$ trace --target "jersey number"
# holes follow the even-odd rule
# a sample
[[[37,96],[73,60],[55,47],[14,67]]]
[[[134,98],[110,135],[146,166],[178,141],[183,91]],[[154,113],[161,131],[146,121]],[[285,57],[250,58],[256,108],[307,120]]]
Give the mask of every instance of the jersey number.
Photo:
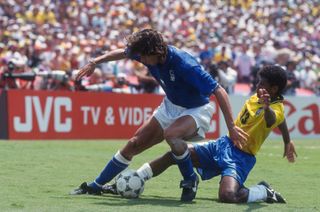
[[[245,109],[245,110],[241,116],[240,115],[241,124],[245,124],[247,121],[249,117],[249,113],[247,109]]]

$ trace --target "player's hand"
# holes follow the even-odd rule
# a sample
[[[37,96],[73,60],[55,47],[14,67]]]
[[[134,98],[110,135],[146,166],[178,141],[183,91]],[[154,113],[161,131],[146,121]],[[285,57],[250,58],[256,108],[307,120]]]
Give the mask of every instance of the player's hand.
[[[260,88],[257,93],[259,100],[260,103],[263,104],[263,108],[265,109],[269,107],[270,101],[270,95],[266,89]]]
[[[295,162],[296,157],[298,156],[295,150],[295,147],[293,141],[288,142],[290,143],[285,144],[285,147],[283,157],[286,157],[288,161],[292,163]]]
[[[232,141],[233,141],[234,145],[240,148],[247,145],[247,142],[249,135],[239,127],[237,126],[235,126],[231,129],[229,129],[229,136]]]
[[[91,62],[89,62],[89,63],[82,67],[77,74],[75,79],[77,80],[75,81],[78,81],[85,76],[89,76],[94,72],[96,64]]]

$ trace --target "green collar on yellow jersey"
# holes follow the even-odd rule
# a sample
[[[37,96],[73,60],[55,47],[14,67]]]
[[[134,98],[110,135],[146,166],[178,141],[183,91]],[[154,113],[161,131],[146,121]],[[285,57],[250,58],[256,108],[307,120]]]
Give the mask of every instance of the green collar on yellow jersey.
[[[270,99],[272,100],[270,102],[271,104],[283,101],[284,99],[285,98],[281,95],[279,95]]]

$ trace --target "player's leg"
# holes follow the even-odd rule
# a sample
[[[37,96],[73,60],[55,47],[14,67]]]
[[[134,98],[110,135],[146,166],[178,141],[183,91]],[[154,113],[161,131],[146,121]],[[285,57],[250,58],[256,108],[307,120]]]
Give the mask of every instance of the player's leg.
[[[155,159],[150,162],[144,164],[137,170],[137,174],[143,179],[146,181],[161,174],[162,173],[169,167],[176,164],[176,163],[171,152],[171,151],[168,152]],[[194,167],[199,167],[200,163],[197,155],[194,149],[193,145],[189,144],[188,146],[191,156],[192,162]],[[106,193],[117,195],[116,185],[115,183],[113,184],[107,184],[103,186],[103,192]]]
[[[152,117],[150,120],[137,130],[135,134],[127,143],[122,149],[120,152],[127,160],[131,160],[133,156],[139,154],[145,150],[159,143],[164,140],[163,134],[163,130],[161,126],[155,117]]]
[[[169,151],[159,157],[155,159],[150,162],[143,164],[137,171],[137,172],[140,177],[146,181],[157,176],[161,174],[168,168],[173,165],[176,165],[176,161],[174,159],[171,151]],[[200,165],[195,151],[192,145],[188,145],[188,148],[190,152],[193,166],[196,167]]]
[[[186,137],[184,136],[192,135],[191,131],[195,132],[196,127],[192,127],[195,128],[191,130],[188,128],[184,127],[185,132],[181,132],[181,130],[172,126],[176,126],[172,123],[177,120],[177,117],[179,117],[187,110],[177,106],[173,104],[165,97],[162,103],[155,112],[154,116],[158,123],[159,128],[167,130],[165,132],[161,131],[160,136],[161,134],[161,139],[164,138],[164,135],[177,137],[182,144],[186,146],[186,144],[180,139]],[[128,159],[138,152],[142,150],[134,148],[137,143],[132,140],[134,142],[129,142],[128,145],[120,152],[124,155],[127,155]],[[148,175],[148,174],[152,175],[152,169],[149,164],[145,164],[142,168],[142,170],[145,170],[144,174]],[[163,162],[159,164],[159,169],[162,163],[164,165],[163,172],[166,168],[166,159],[171,159],[171,157],[166,157],[163,158]],[[191,116],[188,116],[189,122],[192,121],[192,124],[196,125],[193,120]],[[155,130],[149,130],[149,133],[153,134]],[[177,130],[178,134],[174,134],[174,130]],[[204,111],[207,108],[203,108]],[[182,116],[181,119],[185,119]],[[160,159],[156,161],[160,161]],[[138,173],[140,172],[138,169]]]
[[[181,201],[191,201],[195,198],[197,187],[199,181],[197,176],[193,169],[190,152],[184,139],[193,135],[197,132],[197,125],[195,121],[192,116],[186,115],[188,116],[183,116],[179,118],[168,127],[164,132],[164,137],[170,147],[172,151],[173,157],[176,162],[183,177],[183,182],[182,180],[180,186],[183,190],[181,197]]]
[[[221,172],[221,178],[219,190],[219,201],[227,203],[243,203],[247,201],[248,195],[248,190],[243,185],[249,173],[253,167],[256,161],[255,156],[251,155],[239,150],[227,136],[223,136],[220,140],[221,141],[219,147],[222,151],[219,151],[219,161]]]
[[[111,180],[128,166],[133,156],[138,154],[152,146],[162,141],[163,139],[163,132],[161,127],[155,118],[151,118],[149,121],[140,128],[139,128],[135,134],[127,143],[109,162],[101,173],[96,179],[95,182],[100,185],[103,185]]]
[[[157,176],[164,172],[167,168],[171,166],[176,164],[176,161],[174,159],[171,151],[170,151],[155,159],[150,162],[143,164],[137,171],[140,177],[144,179],[145,181]],[[193,147],[193,145],[188,145],[188,148],[190,152],[192,163],[194,167],[198,167],[199,163],[198,158],[195,151]]]
[[[250,187],[251,188],[246,188],[240,185],[236,179],[230,176],[223,176],[220,183],[219,194],[219,199],[221,202],[232,203],[239,203],[264,201],[268,203],[286,203],[285,199],[277,192],[270,187],[270,185],[263,181],[254,186]]]
[[[163,132],[162,128],[156,119],[153,116],[149,121],[139,128],[135,134],[120,151],[117,152],[113,157],[107,164],[100,174],[95,180],[95,181],[86,186],[86,185],[82,184],[78,190],[78,192],[72,192],[76,194],[89,193],[93,193],[100,194],[102,189],[103,185],[111,180],[118,174],[126,168],[127,168],[133,156],[138,154],[152,146],[162,141],[163,139]]]
[[[221,202],[230,203],[243,203],[247,202],[249,191],[248,189],[240,185],[236,179],[230,176],[223,176],[220,182],[219,195],[219,199]]]
[[[171,149],[173,155],[179,167],[180,171],[183,176],[185,180],[195,180],[196,176],[195,172],[194,172],[191,160],[190,152],[184,139],[185,138],[195,134],[197,130],[197,126],[195,120],[190,116],[184,116],[179,118],[164,131],[164,137]]]
[[[285,201],[280,194],[274,191],[267,183],[263,182],[249,188],[245,188],[243,185],[249,173],[252,169],[254,165],[256,160],[254,156],[241,151],[233,145],[232,141],[227,137],[222,137],[223,139],[219,147],[219,148],[224,150],[220,151],[219,158],[222,178],[220,184],[219,193],[219,197],[220,201],[228,203],[241,203],[250,202],[265,201],[269,203],[278,202],[284,203]]]
[[[168,152],[163,155],[155,159],[148,163],[143,164],[137,171],[137,172],[141,178],[142,177],[144,180],[148,180],[159,175],[164,172],[167,168],[174,164],[175,164],[175,160],[174,160],[171,152]]]

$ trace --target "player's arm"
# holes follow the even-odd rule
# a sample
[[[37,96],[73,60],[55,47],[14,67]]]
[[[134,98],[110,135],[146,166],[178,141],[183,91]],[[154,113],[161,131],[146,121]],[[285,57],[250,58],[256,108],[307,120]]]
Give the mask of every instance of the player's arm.
[[[266,122],[267,127],[270,128],[276,121],[276,116],[274,111],[268,106],[267,108],[264,108],[265,113],[264,114],[264,118]]]
[[[104,54],[95,58],[90,59],[89,63],[88,63],[80,69],[76,77],[77,82],[80,79],[85,76],[89,76],[94,72],[96,65],[106,62],[119,60],[124,59],[127,57],[126,54],[125,49],[118,49],[114,50],[107,52]]]
[[[228,96],[228,95],[224,89],[220,86],[219,85],[217,89],[215,89],[214,94],[222,111],[229,133],[230,138],[234,143],[235,145],[240,147],[241,148],[246,145],[247,137],[248,139],[248,134],[234,124],[230,102]]]
[[[287,126],[285,118],[284,120],[278,127],[282,134],[284,145],[284,152],[283,157],[286,157],[289,162],[295,162],[295,158],[297,157],[297,153],[296,153],[294,144],[292,140],[290,139],[290,135]]]
[[[263,104],[264,114],[264,118],[266,122],[266,126],[269,128],[273,126],[276,122],[276,116],[275,112],[271,109],[270,104],[270,96],[268,92],[264,89],[259,89],[258,91],[258,95],[260,103]]]

